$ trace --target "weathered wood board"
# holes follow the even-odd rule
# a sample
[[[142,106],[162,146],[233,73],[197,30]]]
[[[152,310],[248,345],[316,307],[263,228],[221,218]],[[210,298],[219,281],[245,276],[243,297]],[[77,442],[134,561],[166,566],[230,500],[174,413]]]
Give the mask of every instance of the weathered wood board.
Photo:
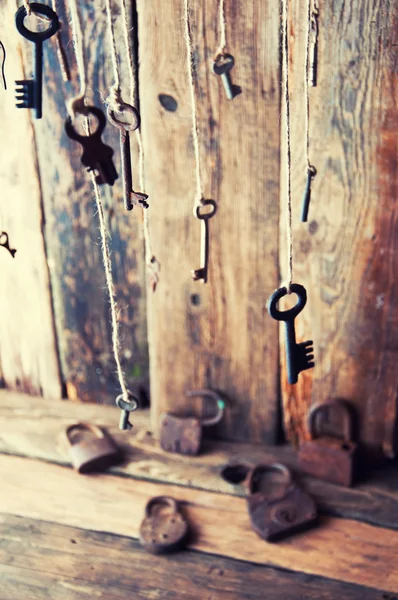
[[[318,86],[310,89],[310,159],[316,168],[308,225],[300,222],[301,201],[306,177],[304,116],[305,112],[304,73],[306,22],[306,0],[290,2],[289,24],[294,248],[294,280],[308,288],[308,304],[297,320],[297,340],[314,339],[316,368],[301,375],[297,386],[289,386],[282,372],[285,426],[289,438],[294,441],[305,436],[306,413],[311,404],[339,396],[349,401],[359,410],[360,438],[370,446],[382,448],[387,455],[394,454],[398,385],[398,312],[396,275],[398,267],[397,156],[397,66],[398,50],[397,38],[398,4],[396,0],[370,1],[319,0]],[[281,275],[286,276],[285,208],[285,147],[282,135],[282,159],[280,238]]]
[[[184,511],[191,524],[193,535],[188,547],[208,553],[330,578],[392,592],[398,592],[398,574],[395,567],[398,554],[398,532],[350,520],[324,517],[314,529],[275,544],[266,542],[257,536],[251,528],[245,499],[199,490],[105,475],[81,476],[70,469],[24,458],[0,455],[0,477],[3,492],[0,496],[0,513],[51,521],[85,529],[102,531],[137,538],[146,503],[153,496],[170,495],[180,500]],[[21,489],[29,489],[29,500],[21,493]]]
[[[190,271],[200,266],[200,222],[192,216],[195,191],[195,165],[191,132],[192,115],[186,59],[183,2],[138,1],[140,91],[148,189],[153,200],[151,216],[155,252],[161,264],[161,282],[156,293],[149,300],[149,334],[154,425],[164,410],[187,412],[195,408],[200,415],[201,403],[185,398],[186,390],[205,386],[222,389],[231,401],[224,421],[216,430],[222,438],[272,443],[278,435],[278,348],[276,324],[266,315],[265,300],[278,283],[279,77],[279,16],[272,1],[225,2],[228,51],[235,56],[236,64],[232,73],[233,83],[241,87],[243,92],[231,101],[227,100],[220,79],[212,73],[212,57],[218,45],[217,2],[192,3],[191,21],[196,69],[195,92],[198,110],[201,160],[205,195],[217,202],[217,213],[210,221],[210,254],[209,281],[206,285],[192,281]],[[172,111],[163,107],[159,100],[160,93],[175,99]]]
[[[337,516],[361,521],[382,527],[398,529],[398,469],[394,463],[367,474],[367,478],[353,488],[343,488],[302,474],[297,463],[297,456],[290,446],[272,447],[220,441],[206,440],[202,453],[194,458],[163,452],[154,436],[149,431],[149,411],[138,411],[131,417],[135,427],[129,432],[121,432],[117,426],[119,416],[116,408],[91,404],[63,403],[49,403],[40,398],[28,398],[14,393],[0,392],[0,452],[38,459],[62,465],[70,465],[70,459],[62,435],[67,425],[77,421],[94,423],[106,428],[123,453],[124,459],[123,463],[111,469],[112,474],[163,483],[167,483],[232,495],[244,495],[244,487],[229,484],[221,476],[221,470],[226,464],[241,463],[251,465],[265,463],[282,462],[293,469],[297,481],[313,496],[322,514]]]
[[[81,163],[82,148],[78,143],[68,138],[64,130],[64,123],[67,113],[65,104],[78,92],[78,78],[68,17],[65,12],[65,2],[57,2],[63,24],[62,34],[72,72],[72,83],[63,83],[53,44],[45,44],[45,74],[44,112],[42,121],[35,124],[41,184],[46,222],[45,234],[54,300],[55,319],[57,328],[63,376],[68,398],[112,404],[120,390],[117,378],[111,342],[110,311],[102,259],[98,216],[90,177]],[[112,266],[119,311],[122,361],[130,389],[136,393],[142,388],[148,389],[148,358],[146,324],[144,259],[141,229],[142,210],[137,208],[130,212],[124,211],[120,171],[119,130],[108,124],[103,135],[103,140],[115,150],[114,162],[120,176],[112,188],[106,185],[101,186],[112,255]],[[105,110],[104,101],[114,80],[112,71],[105,11],[101,2],[96,1],[88,3],[78,2],[84,25],[84,40],[89,83],[88,96],[91,103]],[[131,102],[124,41],[121,31],[120,8],[114,15],[115,29],[122,67],[122,93],[125,100]],[[133,137],[132,150],[135,159],[135,150]]]
[[[6,92],[0,80],[0,137],[2,146],[0,164],[0,230],[8,232],[10,247],[17,249],[14,260],[4,247],[0,249],[0,278],[2,291],[0,301],[0,360],[3,384],[9,388],[57,399],[61,398],[62,392],[51,299],[49,275],[43,236],[45,225],[42,203],[42,192],[37,161],[31,111],[15,109],[14,80],[20,80],[31,75],[21,56],[21,46],[25,43],[14,27],[15,2],[7,1],[0,4],[0,20],[2,24],[0,38],[6,50],[5,72],[7,84]]]
[[[196,552],[186,551],[163,557],[150,555],[144,552],[138,542],[129,538],[68,527],[58,524],[0,514],[0,569],[1,591],[6,600],[20,600],[22,595],[30,600],[83,600],[95,598],[103,598],[109,600],[126,600],[126,593],[132,593],[137,600],[143,599],[166,598],[170,600],[195,600],[205,597],[212,600],[263,600],[266,596],[276,600],[296,600],[301,597],[310,600],[335,600],[338,596],[348,600],[383,600],[382,591],[376,595],[372,589],[327,579],[265,567]]]

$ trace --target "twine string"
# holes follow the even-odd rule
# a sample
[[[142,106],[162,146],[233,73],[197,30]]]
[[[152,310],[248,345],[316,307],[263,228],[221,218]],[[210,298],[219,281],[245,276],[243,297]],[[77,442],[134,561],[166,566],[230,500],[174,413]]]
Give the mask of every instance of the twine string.
[[[192,133],[194,150],[195,162],[196,191],[194,205],[194,215],[196,216],[196,209],[202,205],[204,200],[203,187],[200,159],[198,122],[197,113],[197,109],[195,93],[194,74],[195,68],[193,54],[193,45],[191,33],[189,0],[184,0],[185,18],[185,35],[187,58],[187,66],[191,101],[192,117]]]
[[[309,86],[309,79],[310,75],[309,71],[310,67],[310,59],[311,45],[317,41],[312,39],[312,34],[313,20],[318,13],[318,8],[314,2],[313,8],[311,0],[307,0],[307,13],[306,50],[306,56],[304,74],[305,111],[305,153],[307,165],[306,166],[306,173],[309,171],[316,173],[314,166],[310,163],[310,133],[309,129],[310,111]]]
[[[287,253],[287,275],[286,288],[289,294],[291,293],[291,286],[293,278],[293,245],[292,222],[291,176],[291,146],[290,123],[289,75],[289,55],[288,32],[288,0],[282,0],[282,97],[285,116],[284,122],[285,126],[286,150],[286,231]]]
[[[82,22],[80,13],[78,9],[77,0],[69,0],[70,13],[70,21],[72,32],[73,47],[77,65],[78,76],[80,85],[79,93],[68,103],[67,108],[70,115],[73,119],[78,113],[88,116],[86,105],[87,77],[86,61],[84,43]]]
[[[123,399],[127,404],[129,401],[129,393],[121,363],[120,350],[120,340],[118,312],[114,282],[113,278],[109,244],[108,243],[109,234],[106,223],[103,204],[99,186],[96,181],[95,173],[92,170],[90,173],[99,217],[102,257],[104,266],[106,282],[110,305],[111,313],[112,339],[112,345],[114,357],[117,369],[117,373],[122,394]],[[80,82],[80,94],[77,99],[85,111],[85,95],[87,86],[86,75],[87,71],[86,68],[81,25],[81,18],[77,6],[76,0],[69,0],[71,11],[71,24],[73,33],[74,47]],[[72,107],[76,112],[76,98]],[[86,113],[86,125],[88,130],[88,118]]]
[[[218,12],[219,28],[220,40],[219,45],[214,56],[214,60],[216,60],[221,56],[225,54],[227,45],[226,38],[226,24],[224,4],[224,0],[219,0],[219,8]]]

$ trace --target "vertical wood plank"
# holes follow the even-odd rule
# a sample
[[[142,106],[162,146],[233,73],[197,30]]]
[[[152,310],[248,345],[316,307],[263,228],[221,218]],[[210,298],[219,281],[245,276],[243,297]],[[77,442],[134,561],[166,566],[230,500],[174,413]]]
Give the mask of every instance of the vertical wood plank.
[[[46,237],[63,374],[69,399],[114,404],[115,396],[120,392],[112,348],[109,304],[102,259],[98,216],[90,177],[80,160],[82,147],[67,137],[64,131],[66,104],[78,91],[78,77],[72,46],[69,16],[65,14],[65,3],[57,2],[63,24],[62,33],[72,71],[72,83],[64,84],[53,46],[47,46],[43,121],[36,126],[41,177],[46,220]],[[137,208],[128,213],[123,208],[119,145],[119,131],[108,123],[102,139],[115,150],[113,159],[119,175],[112,189],[106,185],[100,186],[111,240],[112,266],[119,311],[122,363],[130,389],[135,393],[148,386],[148,353],[147,346],[143,243],[141,231],[141,209]],[[88,97],[91,102],[105,111],[104,101],[114,80],[111,62],[105,9],[102,2],[79,3],[83,21],[89,85]],[[130,101],[129,78],[126,70],[127,62],[119,5],[115,3],[114,19],[117,45],[122,73],[122,94],[126,101]],[[132,150],[134,158],[134,141],[133,137]]]
[[[304,96],[305,0],[292,1],[289,27],[291,52],[290,56],[295,265],[295,281],[304,284],[308,291],[308,306],[297,320],[299,340],[314,338],[316,366],[313,371],[302,374],[298,386],[288,386],[282,375],[286,431],[293,442],[306,435],[305,426],[306,413],[312,403],[325,401],[328,397],[342,397],[355,404],[360,418],[360,436],[363,442],[390,455],[394,453],[394,428],[397,412],[398,370],[398,316],[396,275],[398,266],[397,147],[397,40],[398,6],[396,0],[320,1],[318,86],[310,90],[311,159],[318,171],[314,184],[308,225],[300,223],[300,205],[305,179]],[[281,249],[281,269],[285,269],[285,232],[284,173],[282,180]]]
[[[192,3],[192,17],[196,70],[196,96],[198,108],[201,156],[205,195],[217,202],[218,210],[210,222],[210,281],[205,285],[191,280],[190,270],[199,267],[200,224],[192,215],[195,192],[194,159],[191,131],[192,117],[186,61],[183,0],[146,2],[139,0],[137,4],[139,17],[140,92],[148,187],[152,199],[151,218],[154,250],[161,263],[161,281],[155,294],[149,298],[149,334],[151,365],[151,382],[154,424],[163,411],[200,412],[201,403],[185,398],[188,389],[206,386],[222,389],[230,399],[226,417],[216,432],[226,439],[275,442],[278,429],[278,345],[276,324],[266,315],[265,300],[278,283],[279,77],[279,17],[273,1],[225,1],[228,50],[237,59],[232,75],[234,84],[241,86],[243,92],[232,101],[228,101],[220,81],[212,72],[212,57],[218,45],[217,3],[212,0]],[[159,94],[171,96],[177,102],[172,111],[159,103]]]
[[[8,232],[11,247],[18,249],[14,260],[5,249],[0,248],[0,273],[2,293],[0,299],[0,361],[4,385],[8,388],[59,399],[62,391],[54,327],[49,277],[43,234],[45,225],[42,208],[42,196],[37,163],[36,148],[31,111],[15,109],[14,80],[25,79],[25,72],[21,55],[21,46],[24,42],[14,27],[14,15],[17,7],[15,1],[1,2],[0,17],[2,25],[1,38],[7,53],[5,68],[7,80],[7,91],[0,89],[0,137],[2,145],[0,167],[0,229]]]

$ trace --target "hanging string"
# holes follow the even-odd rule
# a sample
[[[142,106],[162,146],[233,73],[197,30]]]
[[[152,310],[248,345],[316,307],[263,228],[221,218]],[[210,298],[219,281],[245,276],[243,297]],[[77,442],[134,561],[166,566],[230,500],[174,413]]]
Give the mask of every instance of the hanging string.
[[[112,23],[112,16],[110,0],[106,0],[107,21],[111,43],[111,50],[112,60],[115,82],[111,88],[107,103],[116,111],[120,110],[122,104],[124,103],[121,94],[121,78],[120,67],[117,58],[116,40]],[[137,76],[129,32],[128,11],[127,12],[126,0],[121,0],[121,12],[123,23],[123,35],[126,47],[128,60],[128,68],[130,84],[130,101],[131,105],[136,107],[138,103],[138,95],[136,87]],[[145,261],[150,275],[152,291],[155,291],[159,280],[159,275],[160,265],[153,252],[152,247],[149,225],[149,216],[146,209],[143,213],[143,229],[145,252]],[[136,128],[135,132],[138,149],[138,160],[139,184],[142,192],[145,188],[144,161],[144,150],[140,128]]]
[[[219,22],[220,42],[219,46],[214,56],[215,61],[226,52],[226,24],[224,8],[224,0],[219,0]]]
[[[80,12],[78,11],[77,0],[69,0],[69,4],[71,16],[70,20],[72,32],[73,45],[77,66],[78,75],[80,84],[80,90],[78,95],[69,102],[67,107],[70,115],[73,118],[79,113],[87,116],[86,102],[87,80],[86,60],[85,59],[83,37],[83,30]]]
[[[315,4],[312,9],[312,4],[311,0],[307,0],[307,19],[306,52],[306,56],[304,74],[305,106],[306,104],[305,115],[305,152],[307,164],[306,168],[306,172],[309,171],[316,172],[314,167],[310,162],[309,154],[310,150],[310,136],[309,127],[310,109],[309,90],[310,68],[310,59],[311,45],[316,43],[316,39],[311,39],[314,28],[314,20],[318,14],[318,10]],[[315,31],[315,37],[316,35],[316,29]]]
[[[189,11],[189,0],[184,0],[185,18],[185,36],[187,56],[187,65],[191,100],[192,114],[192,133],[195,159],[196,191],[194,207],[194,214],[196,217],[196,208],[202,206],[204,198],[200,159],[198,122],[194,80],[194,71],[193,46],[191,34]]]
[[[95,196],[96,203],[100,222],[101,247],[107,287],[111,311],[112,341],[113,352],[117,370],[118,377],[123,399],[125,402],[129,402],[130,397],[121,363],[120,352],[120,341],[118,311],[110,256],[110,250],[108,242],[109,232],[108,234],[100,190],[93,171],[90,174]],[[80,82],[80,88],[81,92],[77,99],[85,110],[85,93],[87,86],[86,75],[87,71],[86,69],[81,22],[76,0],[69,0],[71,11],[71,22],[74,44],[74,48]],[[74,108],[76,111],[76,98]],[[88,117],[87,120],[86,118],[88,128]]]
[[[5,73],[6,52],[5,48],[2,42],[0,40],[0,47],[3,53],[3,58],[1,68],[1,76],[3,80],[4,90],[7,90],[7,85]]]
[[[27,16],[30,16],[32,13],[29,0],[23,0],[23,5],[25,8]]]
[[[286,288],[289,294],[293,277],[293,245],[292,222],[291,176],[291,156],[290,121],[289,79],[289,55],[288,32],[288,0],[282,0],[282,96],[285,114],[286,162],[286,222],[287,244],[287,275]]]

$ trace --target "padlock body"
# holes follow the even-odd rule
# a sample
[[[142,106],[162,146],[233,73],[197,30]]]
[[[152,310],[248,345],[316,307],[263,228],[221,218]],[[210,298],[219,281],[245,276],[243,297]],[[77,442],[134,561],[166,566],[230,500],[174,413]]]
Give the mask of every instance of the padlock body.
[[[183,547],[186,543],[188,535],[188,523],[180,512],[176,512],[169,514],[156,514],[145,517],[141,524],[140,531],[140,542],[148,552],[156,554],[164,553],[174,551]]]
[[[197,455],[200,451],[202,439],[202,426],[199,419],[178,417],[170,414],[165,414],[161,416],[160,429],[160,444],[163,450],[169,452],[173,452],[185,455]]]
[[[109,437],[105,436],[100,438],[96,438],[92,440],[76,443],[70,446],[69,451],[70,456],[73,466],[81,474],[97,471],[101,471],[119,462],[121,457],[119,450]]]
[[[268,500],[264,494],[260,493],[249,495],[247,500],[249,513],[252,525],[255,531],[264,539],[270,542],[274,542],[309,528],[315,524],[317,520],[317,511],[315,503],[312,498],[297,486],[293,486],[283,497],[275,500]]]
[[[330,482],[349,487],[353,484],[355,477],[358,452],[358,447],[356,443],[329,436],[323,436],[310,441],[303,442],[300,448],[299,455],[299,462],[301,469],[310,474]]]

